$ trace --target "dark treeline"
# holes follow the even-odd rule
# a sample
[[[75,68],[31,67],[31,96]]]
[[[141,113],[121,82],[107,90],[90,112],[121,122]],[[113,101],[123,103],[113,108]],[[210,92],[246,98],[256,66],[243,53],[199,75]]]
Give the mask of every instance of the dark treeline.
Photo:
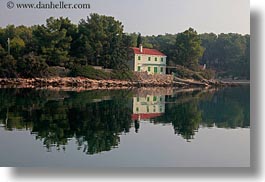
[[[222,34],[217,35],[212,33],[210,34],[204,34],[200,35],[202,41],[202,45],[205,49],[203,56],[200,61],[202,64],[206,64],[209,68],[213,69],[217,72],[220,77],[232,77],[230,76],[247,79],[250,79],[250,35],[244,35],[230,33],[228,34]]]
[[[218,77],[236,77],[249,79],[249,70],[250,60],[249,56],[250,42],[250,36],[237,34],[203,34],[199,35],[194,29],[190,28],[182,33],[153,36],[142,36],[137,33],[133,33],[129,34],[124,32],[124,28],[121,22],[112,17],[95,14],[91,14],[85,19],[80,20],[78,25],[74,24],[67,18],[50,18],[46,20],[46,24],[40,25],[35,25],[30,27],[9,25],[4,28],[0,28],[0,77],[43,77],[60,71],[50,68],[58,66],[77,72],[89,72],[83,75],[89,75],[91,69],[82,69],[91,65],[101,66],[116,70],[128,70],[127,63],[130,53],[130,47],[134,47],[142,43],[145,48],[155,48],[161,51],[167,55],[168,65],[174,66],[179,65],[192,70],[198,70],[200,66],[206,64],[206,67],[214,71]],[[8,38],[10,41],[10,51],[8,48]],[[76,74],[71,75],[76,77]]]

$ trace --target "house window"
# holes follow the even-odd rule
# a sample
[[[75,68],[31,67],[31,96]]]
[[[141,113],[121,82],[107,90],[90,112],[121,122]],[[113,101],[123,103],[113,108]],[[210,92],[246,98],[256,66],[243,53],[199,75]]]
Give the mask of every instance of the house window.
[[[153,101],[157,101],[157,97],[155,95],[153,98]]]
[[[149,112],[149,106],[147,106],[147,112]]]
[[[157,73],[158,72],[157,67],[154,67],[154,73]]]
[[[139,110],[138,106],[136,109],[137,113]]]
[[[152,71],[151,70],[150,66],[149,68],[148,66],[148,72]]]
[[[151,61],[151,57],[148,57],[148,61]]]
[[[138,56],[138,60],[141,60],[141,56]]]
[[[137,97],[137,102],[139,102],[139,97]]]
[[[148,96],[147,99],[148,103],[150,100],[150,98]]]
[[[161,73],[163,73],[163,67],[160,68]]]
[[[141,69],[140,65],[139,67],[138,65],[138,71],[142,70]]]
[[[155,61],[157,61],[157,57],[155,57]]]
[[[161,57],[161,62],[163,62],[163,57]]]

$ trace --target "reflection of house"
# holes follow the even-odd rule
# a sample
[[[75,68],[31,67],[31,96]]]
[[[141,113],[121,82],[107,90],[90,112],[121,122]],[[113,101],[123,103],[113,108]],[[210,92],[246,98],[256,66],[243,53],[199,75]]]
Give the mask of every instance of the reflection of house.
[[[165,112],[165,96],[160,96],[148,95],[145,97],[133,97],[133,109],[132,120],[148,120],[157,117],[161,115]]]
[[[166,74],[166,55],[155,49],[152,49],[144,48],[141,44],[139,48],[135,47],[132,48],[133,52],[133,55],[130,61],[129,62],[129,66],[131,70],[141,72],[146,72],[149,74]]]

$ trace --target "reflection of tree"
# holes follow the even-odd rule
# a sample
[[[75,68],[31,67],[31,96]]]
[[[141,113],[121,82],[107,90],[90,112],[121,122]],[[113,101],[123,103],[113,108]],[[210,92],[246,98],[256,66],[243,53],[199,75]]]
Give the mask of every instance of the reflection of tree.
[[[34,124],[32,131],[34,133],[36,133],[36,138],[38,139],[42,139],[44,144],[47,148],[49,150],[50,150],[52,146],[56,145],[59,150],[59,145],[66,145],[68,141],[66,140],[69,138],[73,137],[75,132],[71,130],[67,116],[67,105],[66,105],[61,101],[49,101],[42,107],[32,111],[32,115],[31,119]]]
[[[249,112],[250,112],[249,99],[249,87],[240,87],[236,88],[227,88],[216,92],[208,93],[198,92],[182,93],[172,96],[167,96],[165,101],[169,103],[166,106],[165,114],[161,117],[155,118],[155,123],[172,123],[176,134],[180,134],[184,138],[188,140],[193,138],[200,125],[211,127],[215,125],[216,126],[222,128],[227,128],[248,127],[250,123]]]
[[[0,122],[4,123],[4,120],[6,116],[6,109],[9,108],[9,118],[8,127],[11,131],[14,128],[26,128],[26,126],[30,126],[30,130],[36,135],[36,139],[41,139],[49,151],[55,145],[57,149],[64,148],[70,138],[77,138],[78,149],[82,149],[88,154],[92,154],[110,150],[119,144],[119,135],[123,132],[128,132],[131,124],[131,112],[127,105],[126,93],[121,91],[120,95],[115,93],[117,99],[113,100],[108,99],[104,100],[100,100],[100,94],[103,98],[106,93],[102,92],[98,93],[96,90],[95,92],[71,93],[67,94],[64,92],[55,92],[51,94],[49,91],[41,91],[27,90],[29,94],[25,94],[23,89],[18,92],[14,92],[14,90],[5,90],[1,89],[0,91],[1,95],[7,97],[1,97],[1,101],[5,104],[0,106]],[[94,102],[92,98],[93,93],[97,98],[97,102]],[[10,103],[5,100],[10,98]]]
[[[202,110],[203,124],[207,126],[213,126],[213,122],[217,127],[224,128],[248,127],[250,123],[250,119],[249,114],[250,110],[249,95],[249,87],[240,87],[238,88],[228,88],[215,93],[214,93],[212,98],[208,100],[202,100],[199,105],[200,109]]]
[[[131,121],[130,117],[131,113],[130,109],[125,106],[126,101],[119,99],[115,100],[111,100],[100,102],[87,104],[86,109],[82,110],[75,108],[70,109],[68,114],[72,130],[76,131],[76,137],[80,140],[78,140],[80,145],[82,142],[87,149],[86,151],[88,154],[92,154],[97,153],[103,151],[107,151],[119,144],[119,134],[122,132],[128,132],[130,127]]]
[[[157,118],[156,122],[158,121],[168,123],[172,123],[172,124],[174,128],[175,134],[178,134],[188,141],[194,137],[196,131],[198,131],[199,125],[200,124],[202,120],[201,116],[201,112],[198,108],[197,101],[192,101],[194,102],[190,102],[181,104],[168,104],[166,107],[166,111],[165,115],[160,118]]]
[[[41,106],[43,103],[43,93],[42,91],[36,92],[32,92],[32,90],[28,89],[0,89],[0,103],[1,101],[0,110],[0,122],[5,123],[6,121],[6,126],[5,124],[6,129],[11,130],[15,128],[17,129],[30,128],[32,127],[31,123],[25,120],[25,115],[30,115],[32,109],[36,107]]]
[[[201,113],[198,108],[196,102],[191,102],[193,103],[186,103],[175,108],[172,112],[173,114],[172,119],[172,123],[176,134],[180,134],[181,136],[187,140],[189,140],[193,138],[195,134],[196,131],[198,131],[199,125],[200,124],[202,120],[201,115]]]

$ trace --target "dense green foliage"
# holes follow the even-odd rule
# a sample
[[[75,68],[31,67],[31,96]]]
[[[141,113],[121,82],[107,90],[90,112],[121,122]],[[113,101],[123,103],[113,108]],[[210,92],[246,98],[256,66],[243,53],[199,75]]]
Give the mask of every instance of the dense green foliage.
[[[235,34],[229,33],[231,34],[222,34],[218,35],[212,34],[201,34],[202,46],[205,47],[205,51],[201,60],[201,64],[206,64],[208,68],[214,69],[220,77],[237,77],[241,78],[250,79],[250,36],[248,35],[243,36],[239,34]]]
[[[111,17],[96,14],[92,14],[85,20],[82,19],[78,25],[73,24],[68,18],[60,18],[56,19],[52,17],[46,20],[46,24],[29,27],[21,26],[15,27],[14,25],[10,25],[5,28],[0,28],[0,77],[41,77],[49,75],[49,67],[56,66],[67,68],[74,68],[73,64],[81,66],[86,65],[94,65],[116,70],[128,70],[127,62],[129,59],[129,48],[131,45],[131,38],[123,32],[123,24]],[[10,38],[10,57],[8,54],[8,48],[7,39]],[[6,63],[13,63],[9,65]]]
[[[177,34],[175,46],[175,51],[174,56],[175,60],[174,61],[175,63],[192,69],[196,69],[198,67],[198,63],[199,59],[202,55],[204,50],[203,49],[201,46],[201,42],[199,37],[196,31],[194,31],[191,27],[190,29],[185,31],[185,32],[178,34]]]
[[[29,27],[9,25],[4,28],[0,28],[0,77],[41,77],[50,75],[49,68],[54,66],[69,69],[73,69],[75,65],[84,66],[101,66],[105,68],[117,70],[128,70],[127,62],[130,58],[130,47],[135,47],[141,44],[147,48],[154,48],[159,50],[167,55],[167,63],[170,67],[168,73],[174,72],[178,73],[179,69],[174,69],[176,65],[184,67],[193,71],[200,72],[202,77],[206,76],[213,77],[213,71],[219,77],[224,78],[228,77],[231,78],[235,77],[249,79],[250,71],[250,36],[237,34],[203,34],[199,35],[194,29],[190,28],[183,32],[176,34],[169,34],[154,36],[143,36],[139,33],[125,34],[122,23],[113,17],[95,14],[91,14],[86,19],[82,19],[78,25],[73,24],[68,18],[47,18],[46,24]],[[8,55],[8,46],[7,41],[9,37],[10,41],[10,55]],[[207,71],[201,69],[201,65],[206,65]],[[29,66],[27,71],[25,65]],[[190,74],[189,77],[194,77]],[[35,64],[32,66],[28,65]]]
[[[35,50],[37,54],[42,56],[46,61],[47,64],[51,66],[64,66],[69,60],[69,55],[70,47],[72,39],[70,31],[76,31],[75,28],[76,30],[75,25],[72,24],[68,18],[64,19],[64,18],[55,19],[52,17],[46,20],[46,26],[44,25],[38,25],[33,31],[33,38],[36,43],[35,44]]]
[[[32,54],[27,54],[29,55],[24,55],[23,57],[18,60],[18,64],[17,64],[19,72],[21,77],[43,77],[47,75],[48,73],[48,66],[45,61],[41,56],[36,56]]]
[[[1,60],[0,65],[0,77],[16,77],[17,75],[16,71],[17,69],[17,61],[12,57],[14,56],[9,55],[4,56]]]
[[[131,43],[128,36],[123,32],[123,27],[122,23],[116,20],[112,17],[105,16],[101,16],[97,14],[92,14],[86,20],[82,19],[79,24],[78,28],[77,39],[73,41],[72,56],[85,59],[86,64],[103,66],[107,68],[119,69],[124,68],[128,59],[128,54]]]

